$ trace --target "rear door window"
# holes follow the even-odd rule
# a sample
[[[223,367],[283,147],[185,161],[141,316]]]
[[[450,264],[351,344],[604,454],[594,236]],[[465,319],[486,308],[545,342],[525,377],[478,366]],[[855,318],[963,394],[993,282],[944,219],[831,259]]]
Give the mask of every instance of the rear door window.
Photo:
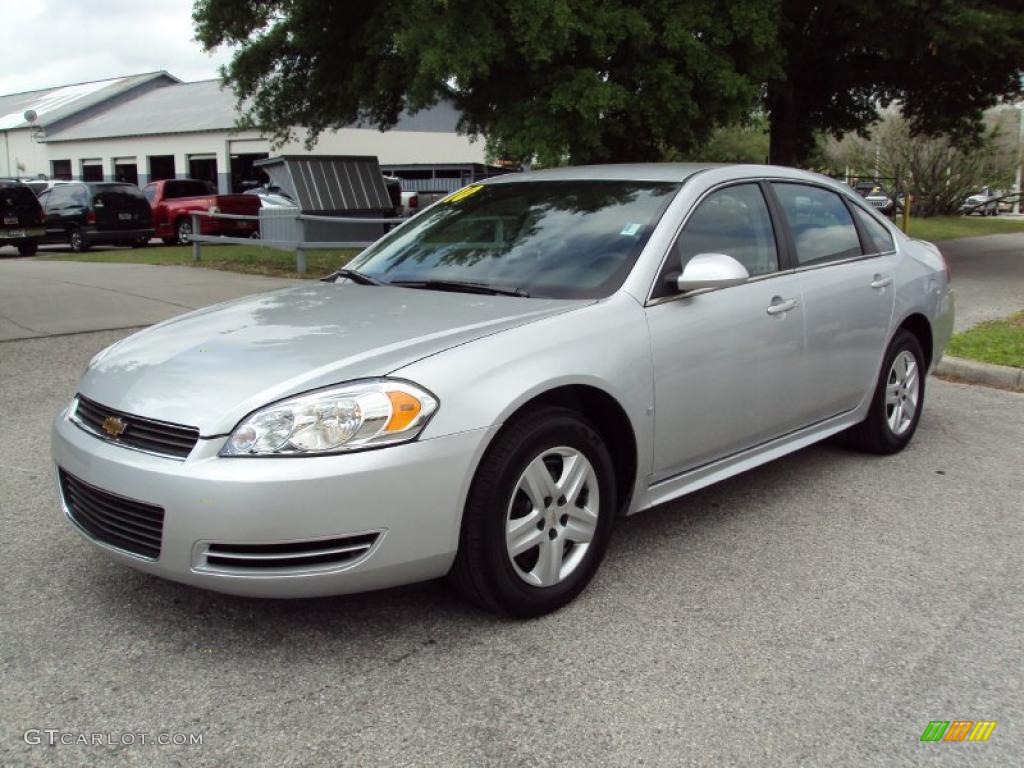
[[[852,208],[858,220],[867,236],[866,253],[872,254],[877,253],[885,253],[894,250],[894,242],[892,236],[887,229],[870,214],[853,204]]]
[[[819,187],[789,183],[773,183],[773,188],[790,227],[795,245],[798,266],[811,266],[861,256],[862,252],[858,234],[849,210],[838,194]]]

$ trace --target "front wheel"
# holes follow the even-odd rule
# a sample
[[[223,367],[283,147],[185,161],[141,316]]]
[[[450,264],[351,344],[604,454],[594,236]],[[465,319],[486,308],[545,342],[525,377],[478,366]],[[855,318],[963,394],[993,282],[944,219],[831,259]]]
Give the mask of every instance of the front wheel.
[[[22,242],[18,246],[18,251],[21,256],[34,256],[38,250],[38,240],[30,240]]]
[[[612,460],[601,436],[576,412],[562,407],[547,407],[535,410],[507,425],[488,451],[476,473],[465,508],[460,545],[450,579],[459,592],[482,608],[525,618],[551,612],[571,601],[586,587],[599,566],[609,539],[617,503]]]
[[[851,436],[858,447],[867,452],[879,454],[892,454],[900,451],[908,445],[917,428],[924,402],[926,365],[922,348],[916,336],[904,329],[897,332],[887,350],[873,396],[871,407],[865,420],[851,430]]]
[[[193,232],[191,221],[185,219],[178,222],[176,228],[176,236],[178,244],[183,245],[190,244]]]

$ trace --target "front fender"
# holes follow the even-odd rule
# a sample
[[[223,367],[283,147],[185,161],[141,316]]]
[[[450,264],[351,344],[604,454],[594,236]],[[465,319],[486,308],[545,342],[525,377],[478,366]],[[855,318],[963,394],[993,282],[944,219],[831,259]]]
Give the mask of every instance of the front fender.
[[[490,428],[487,440],[492,439],[498,427],[534,398],[563,386],[584,385],[601,390],[617,401],[629,418],[637,443],[637,485],[651,472],[653,394],[652,367],[649,334],[643,306],[622,291],[605,300],[572,312],[547,318],[458,346],[390,372],[426,387],[438,396],[441,406],[420,439],[428,439],[470,430]]]

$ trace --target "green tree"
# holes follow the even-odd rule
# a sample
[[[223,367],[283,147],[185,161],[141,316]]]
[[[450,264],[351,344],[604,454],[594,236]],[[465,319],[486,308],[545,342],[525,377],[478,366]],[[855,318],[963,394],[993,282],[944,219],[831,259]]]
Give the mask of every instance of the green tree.
[[[767,81],[766,102],[771,118],[771,158],[774,163],[796,165],[804,163],[813,148],[816,132],[828,132],[838,137],[849,131],[863,131],[878,118],[878,109],[899,101],[912,135],[948,135],[957,143],[977,138],[981,132],[981,113],[1003,98],[1021,93],[1020,73],[1024,59],[1024,9],[1018,0],[783,0],[778,39],[784,59],[780,74]]]
[[[536,159],[543,163],[659,160],[671,152],[685,152],[706,142],[716,127],[742,120],[758,103],[766,77],[774,73],[779,57],[774,35],[777,0],[685,0],[638,0],[629,3],[604,0],[504,0],[498,4],[472,0],[197,0],[194,12],[198,37],[206,48],[233,43],[240,47],[224,74],[238,96],[248,121],[280,140],[290,136],[293,126],[305,126],[312,141],[320,132],[360,121],[387,130],[404,110],[415,111],[447,97],[462,111],[462,131],[488,136],[490,152],[514,159]]]
[[[909,120],[896,113],[887,114],[866,137],[851,134],[832,144],[825,152],[834,168],[847,168],[852,175],[866,179],[882,178],[893,179],[902,191],[911,193],[913,200],[912,211],[917,216],[955,214],[967,197],[987,185],[1005,188],[1013,173],[1013,156],[1007,148],[1004,133],[1007,115],[996,110],[985,116],[983,130],[969,146],[949,135],[914,136]]]
[[[280,140],[290,136],[293,126],[305,126],[311,143],[323,131],[360,121],[387,130],[404,110],[415,111],[448,97],[462,112],[461,130],[486,136],[491,155],[547,163],[655,160],[690,155],[710,142],[717,128],[748,120],[761,109],[769,117],[771,162],[801,166],[815,159],[816,141],[825,133],[863,132],[878,118],[878,109],[899,100],[914,134],[949,134],[965,140],[978,136],[981,111],[1021,89],[1019,75],[1024,55],[1024,16],[1020,0],[531,0],[231,0],[196,0],[194,16],[198,38],[206,48],[231,43],[240,47],[224,74],[241,101],[246,121]]]

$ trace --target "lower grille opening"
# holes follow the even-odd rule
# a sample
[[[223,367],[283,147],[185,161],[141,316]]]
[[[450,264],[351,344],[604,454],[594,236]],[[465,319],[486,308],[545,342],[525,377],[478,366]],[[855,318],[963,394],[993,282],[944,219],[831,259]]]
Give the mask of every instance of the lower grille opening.
[[[204,566],[217,570],[256,571],[283,570],[344,564],[360,559],[367,554],[379,538],[380,533],[369,533],[339,538],[271,544],[209,544],[204,554]]]
[[[140,556],[158,560],[161,550],[162,531],[164,510],[157,506],[109,493],[86,483],[60,469],[59,474],[60,486],[65,506],[71,519],[90,536],[98,541]]]

